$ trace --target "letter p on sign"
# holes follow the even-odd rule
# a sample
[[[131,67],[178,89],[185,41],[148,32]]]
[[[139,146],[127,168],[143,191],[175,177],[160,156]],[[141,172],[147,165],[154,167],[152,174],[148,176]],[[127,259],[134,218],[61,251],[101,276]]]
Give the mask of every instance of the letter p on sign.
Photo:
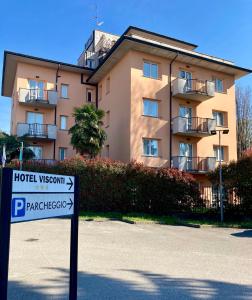
[[[13,198],[12,201],[12,209],[11,207],[12,212],[12,216],[13,218],[17,217],[21,217],[25,215],[25,212],[26,202],[25,198]]]

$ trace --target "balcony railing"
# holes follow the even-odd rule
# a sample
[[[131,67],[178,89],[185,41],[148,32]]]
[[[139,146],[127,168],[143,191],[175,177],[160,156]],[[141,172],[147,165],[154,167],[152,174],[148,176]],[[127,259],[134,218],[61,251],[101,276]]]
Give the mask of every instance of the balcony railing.
[[[199,101],[203,101],[212,97],[214,97],[215,93],[215,86],[214,82],[206,80],[190,79],[178,78],[173,81],[173,96]]]
[[[27,123],[18,123],[17,126],[17,136],[19,137],[24,136],[28,138],[45,139],[53,140],[56,139],[57,132],[57,128],[56,125],[49,124]]]
[[[194,173],[206,173],[215,169],[216,165],[216,158],[214,157],[197,157],[177,156],[172,157],[173,167],[179,169],[179,170]]]
[[[178,117],[173,118],[173,127],[172,125],[173,130],[173,134],[182,134],[194,136],[199,137],[209,135],[211,134],[211,130],[215,130],[216,128],[216,120],[211,118],[190,117],[192,118],[182,117],[178,116]]]
[[[31,105],[46,106],[56,106],[57,104],[57,97],[58,99],[57,91],[52,90],[32,89],[20,88],[19,91],[19,102],[25,104]]]

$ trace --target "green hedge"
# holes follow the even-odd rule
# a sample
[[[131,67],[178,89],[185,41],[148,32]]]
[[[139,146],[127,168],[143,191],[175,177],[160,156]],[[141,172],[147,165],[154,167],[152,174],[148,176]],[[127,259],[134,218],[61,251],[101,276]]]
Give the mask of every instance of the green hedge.
[[[252,151],[248,151],[237,161],[233,161],[228,164],[223,165],[222,169],[223,179],[223,183],[226,191],[233,191],[236,196],[240,198],[241,204],[241,208],[246,212],[252,214]],[[213,184],[218,184],[219,180],[219,167],[215,171],[209,174],[209,178]]]
[[[141,164],[134,162],[127,164],[108,160],[100,159],[88,160],[81,157],[74,158],[65,160],[54,165],[48,165],[39,163],[29,162],[25,162],[22,169],[32,171],[71,175],[78,175],[80,178],[80,208],[84,210],[93,211],[100,211],[135,212],[148,213],[160,215],[180,211],[189,211],[194,207],[198,205],[200,200],[197,184],[191,175],[179,171],[175,169],[163,168],[155,169],[146,167]],[[16,164],[11,164],[14,169]]]

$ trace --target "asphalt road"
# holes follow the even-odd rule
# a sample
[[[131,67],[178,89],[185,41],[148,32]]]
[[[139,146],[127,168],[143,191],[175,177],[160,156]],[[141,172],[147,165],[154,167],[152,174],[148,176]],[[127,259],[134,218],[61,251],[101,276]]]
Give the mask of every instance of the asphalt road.
[[[81,221],[79,237],[79,268],[78,299],[115,299],[126,300],[179,299],[252,299],[252,230],[218,229],[209,228],[199,229],[183,227],[144,224],[135,225],[119,222],[89,222]],[[13,300],[46,299],[68,299],[69,243],[69,236],[70,224],[69,220],[53,219],[12,225],[9,277],[9,299]]]

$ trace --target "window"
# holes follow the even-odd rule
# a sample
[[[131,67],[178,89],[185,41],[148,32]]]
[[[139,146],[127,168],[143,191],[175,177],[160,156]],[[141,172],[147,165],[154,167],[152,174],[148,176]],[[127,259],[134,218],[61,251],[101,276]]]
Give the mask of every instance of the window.
[[[88,89],[87,90],[86,98],[87,102],[92,102],[92,90]]]
[[[183,79],[186,79],[186,85],[185,87],[187,91],[191,91],[192,89],[192,73],[187,71],[181,70],[179,74],[179,77]]]
[[[156,101],[151,100],[147,99],[144,99],[143,102],[143,115],[145,116],[158,117],[158,102]]]
[[[110,149],[109,145],[106,145],[106,157],[109,157],[109,147]]]
[[[155,79],[158,79],[158,64],[149,62],[144,62],[143,70],[143,74],[146,78],[147,77]]]
[[[105,122],[107,123],[105,123],[106,125],[104,126],[109,127],[110,123],[110,111],[107,111],[106,114],[106,118]]]
[[[144,155],[149,156],[157,157],[158,155],[158,140],[154,139],[143,139],[143,151]]]
[[[98,98],[100,102],[102,99],[102,86],[100,83],[98,90]]]
[[[219,161],[224,161],[224,146],[221,146],[219,149],[219,146],[214,146],[214,157],[216,157],[216,160]]]
[[[33,151],[34,155],[34,158],[32,159],[42,159],[42,147],[40,146],[32,146],[28,147],[28,148]]]
[[[180,78],[191,80],[192,78],[192,73],[187,71],[181,70],[179,74]]]
[[[45,99],[44,90],[44,82],[42,81],[33,80],[29,80],[28,83],[29,83],[30,95],[30,100],[43,100]]]
[[[30,124],[43,124],[43,114],[41,113],[31,112],[27,112],[27,123]]]
[[[213,117],[216,121],[216,125],[219,126],[224,126],[224,113],[222,112],[217,111],[213,111]]]
[[[94,68],[95,67],[95,63],[94,59],[87,59],[86,62],[86,67],[90,68]]]
[[[215,91],[218,92],[223,93],[224,90],[223,85],[223,80],[216,78],[214,79],[215,85]]]
[[[61,84],[61,97],[67,99],[68,97],[68,92],[69,86],[66,84]]]
[[[64,148],[59,148],[59,160],[64,160],[66,157],[66,150],[68,149]]]
[[[67,121],[68,117],[66,116],[60,116],[60,129],[63,130],[67,130]]]
[[[106,80],[106,93],[107,95],[110,91],[110,78],[109,76]]]

